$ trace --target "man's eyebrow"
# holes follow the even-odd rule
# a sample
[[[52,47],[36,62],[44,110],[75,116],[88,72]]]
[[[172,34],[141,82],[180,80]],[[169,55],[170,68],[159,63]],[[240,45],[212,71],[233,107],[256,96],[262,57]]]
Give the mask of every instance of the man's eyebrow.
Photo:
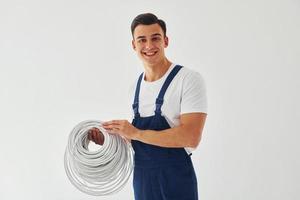
[[[163,36],[159,33],[154,33],[156,34],[152,34],[151,37],[156,36]]]
[[[146,36],[139,36],[135,39],[139,39],[146,38]]]
[[[159,33],[154,33],[156,34],[152,34],[151,37],[158,36],[163,36]],[[146,38],[146,36],[139,36],[135,39],[141,39]]]

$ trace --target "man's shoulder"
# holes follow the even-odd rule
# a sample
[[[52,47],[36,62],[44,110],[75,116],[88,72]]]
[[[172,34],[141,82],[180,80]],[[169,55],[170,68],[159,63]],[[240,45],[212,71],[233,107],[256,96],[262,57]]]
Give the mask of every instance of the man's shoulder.
[[[203,77],[202,77],[201,73],[195,70],[184,66],[183,68],[182,66],[181,73],[178,74],[182,77],[183,82],[184,81],[189,81],[198,80],[203,81]]]

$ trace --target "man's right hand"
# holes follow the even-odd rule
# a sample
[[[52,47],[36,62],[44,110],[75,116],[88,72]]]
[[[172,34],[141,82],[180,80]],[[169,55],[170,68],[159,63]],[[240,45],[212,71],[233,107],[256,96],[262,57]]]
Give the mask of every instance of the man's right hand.
[[[104,136],[102,132],[97,128],[93,127],[95,128],[91,128],[88,132],[88,139],[99,145],[103,145],[104,141]]]

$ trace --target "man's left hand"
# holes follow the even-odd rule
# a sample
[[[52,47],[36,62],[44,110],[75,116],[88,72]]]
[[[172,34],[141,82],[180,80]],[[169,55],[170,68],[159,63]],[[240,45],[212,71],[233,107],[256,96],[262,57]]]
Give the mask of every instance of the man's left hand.
[[[113,121],[109,121],[102,123],[102,126],[108,133],[113,134],[118,134],[128,139],[133,139],[133,140],[137,138],[140,130],[136,128],[130,123],[126,120],[111,120]]]

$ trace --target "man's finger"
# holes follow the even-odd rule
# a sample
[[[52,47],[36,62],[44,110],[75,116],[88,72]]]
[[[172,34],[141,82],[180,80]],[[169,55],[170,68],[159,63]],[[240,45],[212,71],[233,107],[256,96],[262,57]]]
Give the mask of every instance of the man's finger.
[[[103,128],[108,129],[120,129],[121,125],[119,124],[113,124],[109,125],[103,126]]]
[[[102,127],[106,129],[110,129],[114,128],[115,125],[106,125]]]
[[[93,136],[93,132],[94,131],[90,130],[88,132],[88,139],[90,140],[94,139],[91,137]]]
[[[116,125],[119,124],[120,124],[120,120],[110,120],[112,121],[103,122],[102,125],[104,126],[111,125],[115,125],[116,123]]]
[[[95,130],[95,135],[94,133],[95,139],[95,143],[98,144],[99,144],[99,139],[100,141],[99,136],[99,135]]]

